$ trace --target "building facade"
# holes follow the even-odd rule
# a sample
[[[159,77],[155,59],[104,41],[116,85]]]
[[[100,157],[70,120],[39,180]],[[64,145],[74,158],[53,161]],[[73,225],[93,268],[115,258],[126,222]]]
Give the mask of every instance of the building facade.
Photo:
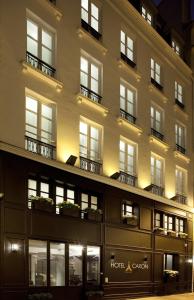
[[[50,1],[46,0],[9,1],[0,0],[0,155],[0,245],[0,299],[35,299],[30,295],[37,294],[48,298],[76,300],[83,299],[124,299],[146,295],[189,292],[192,288],[193,226],[193,99],[193,85],[191,49],[185,47],[188,37],[192,35],[192,23],[188,23],[188,31],[182,33],[164,20],[162,6],[158,9],[151,1],[103,0]]]

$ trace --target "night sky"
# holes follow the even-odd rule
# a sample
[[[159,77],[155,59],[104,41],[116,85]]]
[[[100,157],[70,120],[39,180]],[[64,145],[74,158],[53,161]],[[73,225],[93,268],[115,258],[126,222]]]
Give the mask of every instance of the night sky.
[[[192,14],[192,18],[194,21],[194,0],[191,0],[191,4]],[[159,4],[161,1],[162,0],[152,0],[157,4]],[[169,1],[170,1],[171,0],[169,0]]]

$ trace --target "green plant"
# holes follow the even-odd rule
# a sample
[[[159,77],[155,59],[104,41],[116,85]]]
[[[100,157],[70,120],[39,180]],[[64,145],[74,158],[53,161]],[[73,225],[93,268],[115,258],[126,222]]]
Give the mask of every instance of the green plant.
[[[40,196],[32,196],[32,194],[29,198],[30,201],[32,202],[36,201],[40,201],[49,203],[53,205],[54,201],[53,203],[53,199],[49,198],[47,198]]]
[[[166,269],[165,271],[164,269],[164,274],[169,276],[170,277],[175,277],[180,273],[178,271],[174,270],[170,270]]]
[[[65,208],[69,209],[72,208],[76,208],[80,209],[80,206],[76,204],[66,201],[65,201],[61,203],[60,202],[58,206],[60,207],[58,208]]]
[[[86,212],[92,212],[100,214],[102,214],[102,210],[100,209],[95,209],[90,207],[86,207],[88,208],[84,209],[84,212],[88,213]]]
[[[137,216],[132,214],[133,215],[123,215],[123,218],[127,219],[131,219],[136,220],[137,218]]]

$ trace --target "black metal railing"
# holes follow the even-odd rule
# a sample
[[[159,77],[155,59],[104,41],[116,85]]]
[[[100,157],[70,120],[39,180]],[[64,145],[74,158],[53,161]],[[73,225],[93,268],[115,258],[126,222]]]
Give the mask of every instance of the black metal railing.
[[[159,139],[163,141],[164,139],[164,135],[159,132],[153,128],[151,128],[151,134]]]
[[[102,96],[98,95],[98,94],[82,85],[80,85],[80,91],[83,96],[84,94],[84,96],[89,98],[95,102],[100,103],[101,103]]]
[[[160,186],[154,185],[156,184],[152,184],[150,185],[144,189],[148,191],[149,191],[157,195],[162,196],[164,195],[164,188]]]
[[[135,124],[136,122],[136,117],[135,117],[122,109],[120,109],[120,116],[125,119],[131,123]]]
[[[56,5],[56,0],[49,0],[49,2],[50,2],[54,5]]]
[[[128,58],[124,53],[120,52],[121,58],[121,59],[133,68],[136,66],[136,63]]]
[[[99,174],[101,173],[102,163],[97,162],[84,157],[80,157],[80,168],[84,170],[89,171],[93,173]]]
[[[136,184],[137,177],[129,174],[122,171],[120,171],[119,181],[123,183],[125,183],[132,186],[135,186]]]
[[[51,159],[55,159],[56,155],[56,147],[52,145],[44,143],[44,142],[37,140],[27,136],[25,136],[25,149],[31,152],[36,153],[47,158]]]
[[[175,99],[175,103],[182,109],[184,109],[185,105],[184,107],[184,104],[177,99]]]
[[[184,195],[180,194],[176,194],[172,199],[177,202],[181,204],[187,204],[187,197]]]
[[[86,22],[82,19],[81,20],[81,26],[94,37],[98,40],[100,40],[102,35],[92,27]]]
[[[49,65],[38,58],[32,54],[28,52],[26,52],[26,59],[27,63],[31,64],[33,67],[38,69],[45,73],[45,74],[50,76],[53,77],[54,77],[56,71],[53,67],[49,66]]]
[[[176,150],[182,153],[183,154],[187,153],[186,152],[186,149],[178,144],[176,144]]]
[[[151,78],[151,82],[155,87],[161,91],[163,90],[163,86],[162,86],[153,78]]]

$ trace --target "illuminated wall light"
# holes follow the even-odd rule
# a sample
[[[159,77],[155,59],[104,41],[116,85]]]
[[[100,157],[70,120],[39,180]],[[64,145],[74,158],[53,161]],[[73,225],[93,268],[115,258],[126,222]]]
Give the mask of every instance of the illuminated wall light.
[[[14,252],[18,252],[19,248],[19,244],[15,243],[12,243],[11,246],[11,251]]]

